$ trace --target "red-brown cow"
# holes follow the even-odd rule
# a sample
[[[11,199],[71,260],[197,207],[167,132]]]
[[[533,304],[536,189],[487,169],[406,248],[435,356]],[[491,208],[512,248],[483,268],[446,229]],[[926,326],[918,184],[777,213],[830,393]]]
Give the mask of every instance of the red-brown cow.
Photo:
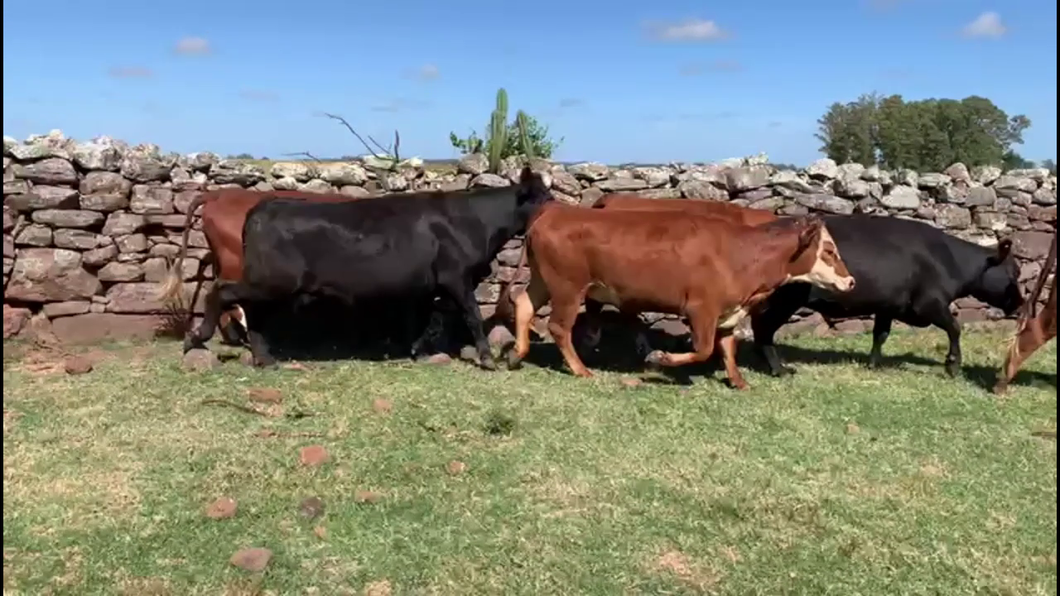
[[[735,223],[754,226],[774,221],[779,218],[771,211],[750,208],[728,202],[686,199],[654,199],[631,193],[612,193],[601,196],[593,205],[593,209],[622,210],[654,210],[677,211],[722,218]]]
[[[1055,231],[1054,238],[1042,270],[1031,293],[1025,301],[1018,319],[1017,330],[1008,349],[999,379],[994,388],[994,392],[998,394],[1004,393],[1024,362],[1038,349],[1050,340],[1056,337],[1056,319],[1057,313],[1055,276],[1051,285],[1044,309],[1035,316],[1034,309],[1056,261],[1057,239]]]
[[[779,218],[771,211],[749,208],[733,203],[717,201],[686,199],[652,199],[633,193],[610,193],[602,196],[591,206],[595,209],[620,210],[631,210],[678,211],[719,218],[737,224],[755,226],[775,221]],[[602,309],[602,305],[590,299],[586,301],[586,313],[589,324],[583,346],[592,348],[599,344],[601,337],[601,329],[596,322]],[[639,353],[647,354],[651,349],[644,332],[638,332],[635,341]]]
[[[165,304],[180,304],[183,294],[181,274],[183,261],[187,254],[189,236],[193,215],[200,205],[203,231],[211,254],[201,261],[196,276],[199,280],[196,284],[191,303],[195,303],[202,284],[202,275],[207,265],[214,263],[215,288],[217,280],[238,281],[242,279],[243,261],[243,228],[247,213],[262,200],[277,197],[299,199],[315,202],[335,202],[355,200],[352,196],[335,193],[318,193],[282,190],[264,192],[233,188],[202,192],[188,207],[180,252],[160,290],[159,296]],[[222,339],[227,343],[240,343],[240,336],[246,332],[247,322],[241,308],[237,307],[226,314],[229,321],[221,320]],[[207,293],[206,300],[213,300],[216,296],[212,290]],[[192,314],[189,309],[189,321]]]
[[[759,226],[748,226],[681,211],[588,209],[557,204],[543,208],[527,233],[524,249],[532,273],[526,291],[515,298],[516,345],[509,357],[509,367],[516,368],[529,350],[529,325],[536,311],[551,298],[552,308],[548,329],[575,376],[592,376],[574,350],[570,333],[584,298],[616,306],[622,313],[661,312],[685,315],[690,323],[695,351],[686,353],[651,352],[645,361],[649,364],[669,367],[707,361],[717,347],[721,350],[730,383],[741,390],[747,387],[735,363],[736,338],[731,332],[748,311],[783,283],[802,281],[844,293],[855,286],[822,220],[811,217],[787,219]]]

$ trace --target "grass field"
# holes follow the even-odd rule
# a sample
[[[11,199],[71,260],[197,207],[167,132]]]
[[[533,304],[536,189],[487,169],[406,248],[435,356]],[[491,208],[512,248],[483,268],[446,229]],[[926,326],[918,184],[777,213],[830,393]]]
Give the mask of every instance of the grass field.
[[[732,594],[891,595],[1056,594],[1056,344],[1033,357],[1008,398],[994,399],[979,386],[997,368],[1001,335],[968,331],[964,343],[969,379],[949,380],[941,371],[942,333],[895,333],[887,348],[896,365],[871,372],[853,360],[867,351],[869,336],[795,340],[787,355],[832,352],[830,364],[793,360],[799,374],[778,381],[746,369],[751,391],[737,394],[713,376],[694,376],[691,386],[637,381],[639,375],[600,372],[590,381],[545,368],[486,373],[462,364],[334,362],[258,372],[231,361],[207,373],[182,372],[177,343],[109,346],[88,352],[94,371],[74,377],[30,346],[4,343],[4,594]],[[265,572],[252,573],[229,564],[233,553],[249,546],[272,550]],[[238,502],[234,517],[212,520],[204,511],[219,496]],[[301,448],[321,444],[331,459],[316,467],[300,463]],[[221,399],[259,409],[261,416],[202,400]]]

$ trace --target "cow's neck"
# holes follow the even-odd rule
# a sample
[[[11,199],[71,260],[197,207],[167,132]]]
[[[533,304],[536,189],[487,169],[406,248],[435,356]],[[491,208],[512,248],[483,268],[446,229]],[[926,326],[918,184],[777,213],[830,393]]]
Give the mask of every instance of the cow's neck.
[[[791,257],[799,246],[799,231],[792,229],[777,230],[766,227],[756,229],[742,238],[740,245],[732,253],[734,270],[741,272],[741,277],[755,283],[746,289],[744,299],[749,300],[773,290],[786,282],[791,276],[791,268],[797,264],[791,261]]]

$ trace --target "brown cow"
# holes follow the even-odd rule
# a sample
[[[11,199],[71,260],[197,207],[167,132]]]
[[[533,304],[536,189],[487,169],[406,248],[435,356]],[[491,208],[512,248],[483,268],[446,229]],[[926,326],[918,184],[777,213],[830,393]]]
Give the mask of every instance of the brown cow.
[[[235,188],[228,188],[204,192],[191,202],[187,210],[181,248],[158,295],[165,304],[180,304],[182,297],[182,263],[187,254],[189,236],[193,215],[200,205],[203,231],[211,254],[201,261],[196,276],[198,280],[190,303],[194,304],[202,284],[202,275],[207,265],[214,263],[215,288],[217,280],[239,281],[242,277],[243,259],[243,227],[247,212],[262,200],[275,197],[302,199],[313,202],[334,202],[355,200],[355,197],[336,193],[318,193],[282,190],[264,192]],[[246,317],[238,306],[227,314],[230,322],[221,321],[222,337],[226,343],[236,344],[240,342],[240,335],[246,332]],[[206,300],[214,300],[215,294],[212,289],[207,293]],[[192,314],[189,309],[189,321]]]
[[[1055,275],[1051,285],[1044,309],[1035,316],[1034,310],[1046,282],[1055,265],[1056,260],[1057,238],[1054,231],[1054,238],[1049,252],[1032,292],[1025,301],[1018,318],[1017,330],[1010,343],[1000,376],[993,390],[998,394],[1004,393],[1021,366],[1034,352],[1056,336],[1056,320],[1057,312]]]
[[[529,230],[523,247],[532,273],[527,289],[515,299],[516,346],[509,356],[509,367],[516,368],[529,351],[529,325],[536,311],[551,298],[552,308],[548,329],[575,376],[592,376],[574,350],[570,333],[584,298],[614,305],[624,314],[647,311],[682,314],[690,320],[695,352],[683,353],[652,352],[646,359],[647,364],[673,367],[708,360],[716,346],[721,350],[730,382],[739,390],[748,387],[735,364],[736,339],[732,331],[747,312],[783,283],[803,281],[835,291],[849,291],[855,285],[822,221],[812,217],[786,219],[760,226],[747,226],[681,211],[595,210],[556,204],[543,208]]]
[[[734,203],[717,201],[688,199],[652,199],[633,193],[610,193],[602,196],[591,206],[595,209],[620,210],[652,210],[679,211],[720,218],[733,223],[755,226],[775,221],[779,218],[771,211],[748,208]],[[586,304],[586,314],[590,324],[582,345],[589,348],[595,347],[601,339],[601,329],[596,322],[603,305],[589,299]],[[643,332],[638,332],[635,341],[638,351],[647,354],[651,348]]]

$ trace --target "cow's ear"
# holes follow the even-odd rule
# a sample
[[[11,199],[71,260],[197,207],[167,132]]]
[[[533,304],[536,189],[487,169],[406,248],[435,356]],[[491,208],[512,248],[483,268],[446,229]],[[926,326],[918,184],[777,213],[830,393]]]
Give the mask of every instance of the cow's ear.
[[[806,216],[801,218],[798,223],[799,231],[798,246],[792,260],[796,259],[804,253],[809,248],[816,245],[824,222],[818,216]]]
[[[1005,238],[999,241],[995,254],[990,256],[990,264],[993,266],[1005,262],[1011,254],[1013,247],[1013,240],[1010,238]]]

